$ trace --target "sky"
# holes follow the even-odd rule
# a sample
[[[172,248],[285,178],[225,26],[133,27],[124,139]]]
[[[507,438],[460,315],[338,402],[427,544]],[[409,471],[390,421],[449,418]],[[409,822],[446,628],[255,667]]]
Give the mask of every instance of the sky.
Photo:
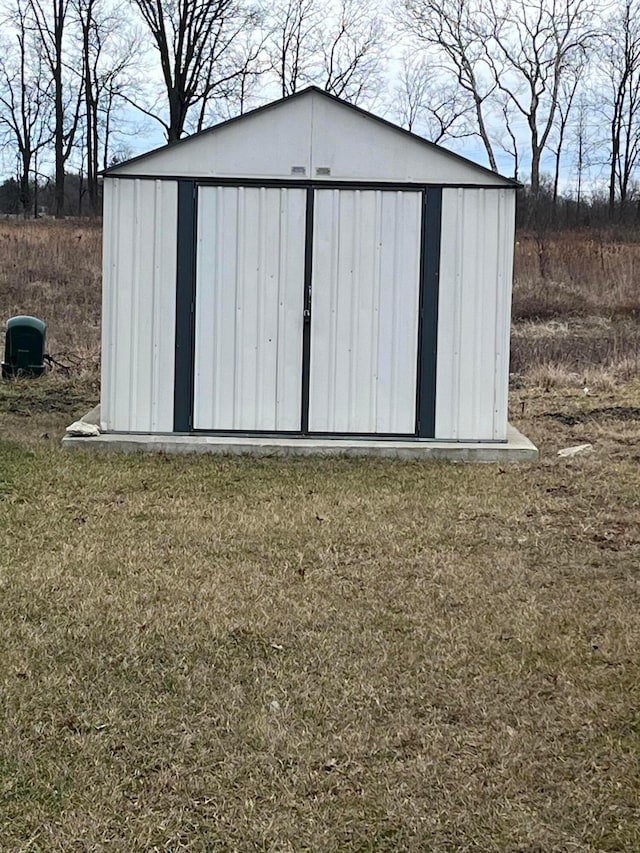
[[[125,159],[147,152],[165,144],[164,130],[160,123],[144,115],[132,106],[124,105],[120,109],[120,123],[121,131],[117,144]],[[399,59],[391,55],[387,64],[386,82],[370,111],[391,121],[399,122],[397,116],[393,114],[394,94],[399,82]],[[489,167],[487,156],[479,137],[474,136],[461,139],[446,139],[442,145],[483,166]],[[560,190],[565,193],[573,193],[576,181],[574,164],[575,156],[569,144],[564,154]],[[516,128],[521,153],[519,180],[527,180],[528,143],[527,128]],[[16,176],[16,157],[8,147],[0,152],[0,175],[5,178]],[[501,149],[499,145],[495,145],[495,154],[499,171],[506,176],[513,176],[513,158]],[[600,168],[592,170],[583,180],[584,189],[601,187]],[[262,87],[260,102],[278,99],[278,86]],[[543,171],[551,175],[554,168],[553,155],[548,151],[543,161]],[[40,172],[53,175],[53,163],[51,159],[39,163]],[[148,74],[151,79],[157,72],[155,55],[150,54],[148,61]],[[77,171],[79,167],[77,162],[70,161],[67,171]],[[414,130],[419,134],[421,129],[418,125]]]

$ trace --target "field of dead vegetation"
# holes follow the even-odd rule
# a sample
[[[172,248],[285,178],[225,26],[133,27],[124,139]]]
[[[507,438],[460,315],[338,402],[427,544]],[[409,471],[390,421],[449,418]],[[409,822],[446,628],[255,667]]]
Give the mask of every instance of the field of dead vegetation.
[[[70,367],[34,381],[0,382],[0,851],[131,853],[153,851],[477,851],[481,853],[640,851],[640,244],[591,233],[518,236],[513,314],[511,418],[542,450],[538,463],[504,466],[341,460],[265,460],[68,454],[58,448],[64,426],[96,403],[99,393],[99,227],[70,223],[0,223],[0,320],[23,311],[48,321],[49,351]],[[588,441],[592,454],[561,460],[557,449]]]

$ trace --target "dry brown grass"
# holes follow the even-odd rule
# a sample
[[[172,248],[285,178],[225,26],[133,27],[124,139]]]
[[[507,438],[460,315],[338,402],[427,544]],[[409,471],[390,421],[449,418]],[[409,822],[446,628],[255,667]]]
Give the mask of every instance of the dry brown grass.
[[[587,414],[623,399],[526,390],[514,399],[515,416],[525,401],[525,427],[543,447],[542,464],[509,467],[326,461],[223,461],[218,459],[68,455],[37,442],[28,450],[0,442],[3,511],[0,522],[1,732],[0,849],[48,851],[255,850],[632,851],[640,848],[640,778],[638,696],[640,670],[638,422]],[[584,439],[596,444],[593,457],[566,462],[554,458],[556,446]],[[583,416],[574,426],[547,415],[556,412]],[[639,387],[624,402],[639,406]]]
[[[574,375],[585,385],[584,378],[596,373],[607,376],[616,381],[625,381],[640,375],[640,322],[632,317],[614,318],[599,316],[577,318],[569,316],[564,319],[537,322],[529,320],[513,324],[511,342],[511,373],[527,377],[527,381],[538,382],[541,374],[563,373],[568,377]]]
[[[568,375],[583,373],[593,367],[617,381],[638,375],[640,356],[640,242],[615,242],[598,233],[561,232],[539,238],[530,234],[520,234],[516,248],[513,309],[512,372],[539,381],[541,374],[553,375],[557,370]],[[20,222],[0,220],[0,318],[24,312],[42,317],[48,324],[48,350],[64,359],[68,353],[78,356],[83,369],[98,377],[100,336],[100,226],[86,222]]]
[[[640,243],[609,241],[600,233],[561,232],[543,237],[520,233],[516,248],[513,308],[512,373],[534,377],[557,370],[580,374],[594,367],[617,380],[639,375],[640,352]],[[53,354],[79,356],[83,369],[98,376],[100,340],[100,226],[86,222],[0,222],[0,314],[5,317],[24,312],[42,317],[48,324],[48,350]]]
[[[96,372],[99,365],[101,296],[101,228],[96,223],[72,221],[0,221],[0,321],[18,314],[28,314],[40,317],[47,323],[47,348],[49,353],[60,356],[64,362],[67,352],[80,357],[84,369]]]
[[[326,460],[254,460],[65,454],[57,446],[62,427],[95,400],[95,377],[54,375],[0,385],[0,850],[45,853],[167,851],[469,851],[505,853],[632,851],[640,850],[640,384],[631,370],[621,384],[609,366],[585,366],[592,388],[583,393],[584,370],[565,367],[566,346],[554,364],[534,364],[511,396],[511,419],[541,447],[540,463],[508,467]],[[557,448],[585,441],[595,445],[592,456],[560,461]],[[42,314],[67,337],[63,316],[34,311],[26,299],[19,309]],[[531,322],[522,339],[536,341],[548,332]],[[564,318],[549,336],[570,335],[572,318]],[[49,234],[71,247],[65,228]],[[92,311],[75,307],[82,326]],[[0,287],[0,305],[5,312],[6,280]]]
[[[531,319],[542,320],[572,316],[637,316],[640,311],[640,242],[616,242],[597,232],[581,232],[562,231],[542,236],[518,234],[515,261],[515,282],[513,306],[513,317],[515,321]]]
[[[541,237],[521,233],[516,247],[511,358],[511,372],[535,382],[557,381],[561,374],[585,376],[594,371],[612,381],[624,381],[640,375],[640,242],[614,242],[597,233],[561,232]]]

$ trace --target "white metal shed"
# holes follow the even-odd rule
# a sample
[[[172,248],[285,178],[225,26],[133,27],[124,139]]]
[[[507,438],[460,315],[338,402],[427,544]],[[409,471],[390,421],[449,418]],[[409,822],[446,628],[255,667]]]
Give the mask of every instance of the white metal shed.
[[[108,433],[254,435],[331,438],[506,442],[510,313],[516,184],[314,87],[107,170],[104,182],[104,253],[101,430]]]

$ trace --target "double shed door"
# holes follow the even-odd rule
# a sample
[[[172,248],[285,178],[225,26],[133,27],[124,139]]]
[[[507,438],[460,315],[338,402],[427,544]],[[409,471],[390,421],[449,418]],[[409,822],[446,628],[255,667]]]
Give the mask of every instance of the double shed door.
[[[208,186],[198,189],[193,426],[196,430],[216,431],[415,435],[422,210],[422,192],[414,191]]]

